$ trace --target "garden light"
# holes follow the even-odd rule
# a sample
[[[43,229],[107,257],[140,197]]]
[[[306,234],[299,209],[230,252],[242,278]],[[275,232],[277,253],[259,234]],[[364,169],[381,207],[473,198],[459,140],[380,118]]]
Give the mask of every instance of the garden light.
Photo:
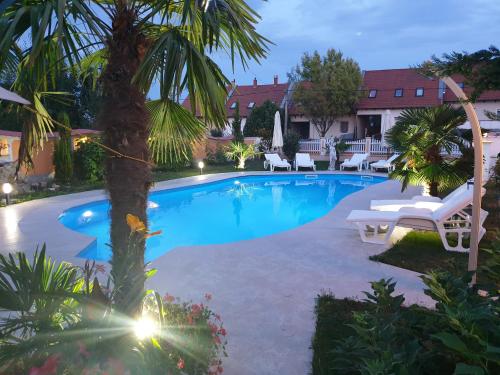
[[[158,327],[155,321],[150,318],[146,316],[144,316],[135,321],[133,328],[134,333],[139,340],[141,340],[155,336],[159,331]]]
[[[10,195],[13,190],[13,186],[9,183],[4,183],[2,186],[2,191],[5,195],[6,204],[7,206],[10,202]]]
[[[198,164],[198,168],[200,168],[200,176],[203,172],[203,169],[205,165],[203,161],[199,161]]]

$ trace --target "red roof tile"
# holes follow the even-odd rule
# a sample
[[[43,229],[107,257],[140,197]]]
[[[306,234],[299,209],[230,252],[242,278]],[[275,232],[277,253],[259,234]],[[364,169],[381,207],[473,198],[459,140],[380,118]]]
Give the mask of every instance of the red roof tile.
[[[231,109],[232,104],[237,101],[239,102],[240,114],[241,117],[248,117],[252,108],[248,108],[248,105],[253,102],[255,107],[262,105],[265,101],[269,100],[273,102],[278,106],[280,106],[288,88],[288,83],[281,84],[260,84],[256,86],[250,85],[238,85],[231,93],[231,89],[228,90],[231,94],[226,104],[227,117],[232,117],[235,109]],[[184,100],[182,105],[187,109],[191,110],[189,98]],[[199,111],[197,111],[197,116],[200,116]]]
[[[357,108],[361,110],[366,109],[387,109],[434,106],[441,104],[438,97],[439,79],[430,79],[420,74],[414,69],[390,69],[388,70],[380,70],[366,71],[364,74],[364,82],[363,87],[366,91],[366,96],[362,97],[359,102]],[[368,92],[373,89],[378,90],[375,98],[368,98]],[[395,97],[395,89],[403,88],[403,96],[399,97]],[[424,88],[424,95],[420,97],[416,96],[416,88]]]

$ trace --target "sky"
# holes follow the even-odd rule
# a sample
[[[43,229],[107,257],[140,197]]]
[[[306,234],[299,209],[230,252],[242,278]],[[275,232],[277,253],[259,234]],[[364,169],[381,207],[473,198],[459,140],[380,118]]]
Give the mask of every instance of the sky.
[[[256,29],[275,44],[271,46],[267,59],[260,64],[252,63],[246,72],[238,66],[233,73],[229,58],[225,56],[214,56],[228,78],[235,79],[240,84],[250,84],[255,76],[259,83],[272,83],[275,73],[279,76],[280,82],[286,81],[286,75],[298,64],[303,53],[318,50],[321,54],[331,47],[340,50],[344,55],[355,59],[363,70],[398,68],[405,68],[421,63],[433,55],[440,56],[444,53],[455,51],[465,51],[472,52],[493,45],[500,46],[500,0],[267,0],[248,0],[249,4],[259,13],[262,19]]]

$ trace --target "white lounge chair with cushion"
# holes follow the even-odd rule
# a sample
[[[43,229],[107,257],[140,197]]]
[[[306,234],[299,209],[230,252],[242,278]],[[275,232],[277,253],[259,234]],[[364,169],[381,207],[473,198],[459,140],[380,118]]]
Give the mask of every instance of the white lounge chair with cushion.
[[[295,168],[297,172],[299,167],[302,167],[307,168],[311,168],[315,171],[316,171],[316,167],[314,161],[313,161],[308,153],[296,153],[295,160]]]
[[[348,222],[353,223],[357,226],[363,242],[389,245],[390,238],[396,226],[400,226],[415,229],[437,231],[446,250],[451,251],[465,252],[469,250],[464,244],[464,239],[470,237],[471,225],[471,216],[465,211],[472,202],[473,193],[472,189],[463,191],[434,210],[424,208],[404,207],[396,211],[385,211],[353,210],[347,218]],[[488,213],[481,209],[480,224],[481,228],[480,239],[486,232],[482,226]]]
[[[280,158],[278,154],[274,153],[272,154],[265,154],[264,168],[265,170],[269,166],[271,171],[274,171],[275,168],[286,168],[289,172],[291,169],[291,165],[285,160]]]
[[[342,164],[341,162],[340,169],[344,171],[344,168],[357,168],[358,172],[359,170],[360,172],[363,167],[363,163],[364,164],[368,157],[368,153],[365,153],[361,154],[353,154],[353,155],[350,159],[346,159]]]
[[[468,187],[466,183],[457,188],[441,200],[439,197],[417,195],[410,199],[394,200],[372,200],[370,206],[370,210],[385,211],[397,211],[401,208],[405,207],[424,208],[430,208],[428,209],[439,208],[443,204],[460,194],[464,191],[469,189],[472,190],[472,186]],[[482,188],[483,196],[486,190]]]
[[[387,169],[388,173],[395,169],[394,168],[394,163],[395,159],[400,155],[398,154],[393,154],[389,159],[385,160],[380,160],[375,162],[371,164],[370,165],[371,170],[375,172],[378,169]]]

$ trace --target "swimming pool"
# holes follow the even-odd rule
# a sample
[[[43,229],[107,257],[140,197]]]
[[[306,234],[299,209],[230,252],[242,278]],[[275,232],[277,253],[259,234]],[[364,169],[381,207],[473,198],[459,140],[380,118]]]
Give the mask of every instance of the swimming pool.
[[[238,241],[261,237],[292,229],[312,221],[326,214],[343,198],[366,187],[386,180],[385,178],[359,175],[289,174],[285,175],[245,176],[198,185],[158,191],[150,194],[148,208],[149,228],[154,231],[159,230],[164,232],[160,235],[147,240],[146,260],[150,261],[179,246],[218,244]],[[80,257],[104,261],[110,259],[109,232],[108,201],[97,201],[66,210],[59,218],[60,222],[70,229],[97,238],[94,242],[80,253]]]

